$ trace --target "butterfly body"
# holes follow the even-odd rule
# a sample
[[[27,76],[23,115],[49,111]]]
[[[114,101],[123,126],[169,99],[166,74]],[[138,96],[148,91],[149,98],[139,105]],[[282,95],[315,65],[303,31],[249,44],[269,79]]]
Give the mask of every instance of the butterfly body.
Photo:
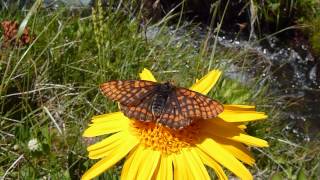
[[[103,93],[112,100],[120,102],[120,107],[123,113],[128,117],[136,120],[148,122],[154,122],[159,123],[173,129],[180,129],[189,125],[196,120],[203,120],[213,118],[223,111],[223,107],[219,102],[194,91],[188,89],[177,87],[168,82],[164,83],[159,83],[141,80],[127,80],[123,81],[110,81],[101,85],[100,87]]]
[[[172,95],[174,88],[170,83],[165,83],[163,84],[158,84],[155,88],[155,92],[154,96],[152,100],[151,106],[152,114],[156,117],[154,118],[159,118],[163,112],[163,111],[165,108],[167,102],[170,95]]]

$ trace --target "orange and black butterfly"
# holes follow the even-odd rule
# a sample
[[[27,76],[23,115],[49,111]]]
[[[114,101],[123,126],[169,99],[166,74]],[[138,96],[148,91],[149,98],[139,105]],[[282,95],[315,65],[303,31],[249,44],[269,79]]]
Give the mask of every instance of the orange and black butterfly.
[[[100,86],[102,93],[114,101],[118,101],[120,103],[120,107],[124,114],[128,117],[136,120],[148,122],[152,121],[166,126],[173,129],[181,129],[191,124],[195,120],[202,120],[214,118],[223,111],[223,107],[219,102],[194,91],[184,88],[177,87],[168,82],[164,83],[158,83],[150,81],[140,80],[120,80],[116,81],[110,81],[105,83]]]

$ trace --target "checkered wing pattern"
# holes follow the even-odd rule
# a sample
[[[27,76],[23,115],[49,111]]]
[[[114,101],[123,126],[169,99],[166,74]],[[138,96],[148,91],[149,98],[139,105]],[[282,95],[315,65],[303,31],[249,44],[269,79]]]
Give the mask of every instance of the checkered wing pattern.
[[[192,119],[185,114],[183,114],[183,112],[178,101],[177,97],[175,93],[172,93],[168,98],[166,105],[167,104],[161,116],[157,121],[162,124],[170,128],[176,129],[180,129],[189,125],[192,123]]]
[[[185,127],[191,124],[194,120],[209,119],[213,118],[223,111],[223,107],[220,103],[201,94],[184,88],[176,88],[176,90],[169,96],[166,107],[161,116],[157,121],[171,128],[176,129],[180,129]]]
[[[105,95],[109,98],[114,101],[118,101],[121,105],[128,106],[137,106],[148,96],[153,93],[154,93],[157,83],[149,81],[137,80],[128,80],[120,81],[122,80],[111,81],[104,83],[100,85],[100,88],[104,95]]]
[[[154,116],[153,115],[151,110],[152,106],[152,103],[153,93],[147,96],[136,106],[128,106],[120,104],[120,108],[124,114],[128,117],[132,118],[136,120],[148,122],[152,121],[156,121]]]
[[[183,88],[178,88],[177,87],[176,92],[177,101],[180,107],[182,113],[184,117],[188,117],[190,119],[209,119],[217,117],[222,111],[223,113],[223,106],[219,102],[205,96],[199,93]]]

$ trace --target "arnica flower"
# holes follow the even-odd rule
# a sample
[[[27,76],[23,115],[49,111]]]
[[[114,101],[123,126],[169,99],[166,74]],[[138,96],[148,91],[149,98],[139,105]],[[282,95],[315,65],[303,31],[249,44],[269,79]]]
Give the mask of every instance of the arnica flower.
[[[255,106],[241,105],[224,105],[224,110],[216,119],[197,121],[191,125],[181,130],[173,130],[163,126],[151,122],[147,123],[129,119],[120,112],[116,112],[93,117],[90,127],[84,132],[83,136],[88,137],[94,137],[104,135],[110,135],[101,141],[88,147],[89,155],[89,159],[102,159],[91,167],[82,177],[83,180],[94,178],[108,169],[125,157],[126,157],[121,174],[121,179],[143,179],[141,180],[153,179],[168,180],[173,179],[177,180],[196,179],[210,179],[206,166],[211,167],[215,172],[219,179],[228,179],[222,167],[223,166],[241,179],[249,180],[254,178],[243,163],[251,166],[256,162],[246,146],[267,147],[268,143],[264,140],[245,134],[246,122],[251,121],[266,119],[265,113],[255,111]],[[222,73],[218,70],[213,70],[201,79],[196,82],[190,89],[206,95],[216,83]],[[156,81],[150,70],[144,69],[140,76],[142,80]]]

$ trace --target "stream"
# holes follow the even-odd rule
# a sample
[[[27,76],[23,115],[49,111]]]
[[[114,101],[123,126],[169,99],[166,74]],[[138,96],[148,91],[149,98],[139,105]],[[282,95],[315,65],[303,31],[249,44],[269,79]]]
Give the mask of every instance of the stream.
[[[285,131],[292,131],[296,136],[308,141],[317,137],[320,129],[320,69],[319,59],[315,58],[303,43],[294,46],[284,43],[275,37],[268,38],[267,40],[257,45],[244,40],[235,39],[229,36],[218,37],[220,46],[243,49],[248,48],[258,54],[262,59],[269,63],[262,63],[270,67],[262,67],[268,70],[263,75],[270,81],[270,94],[276,98],[275,106],[279,106],[283,113],[283,116],[287,124]],[[253,69],[262,69],[260,63],[256,63],[256,65],[253,65]],[[256,73],[253,70],[248,73]]]

